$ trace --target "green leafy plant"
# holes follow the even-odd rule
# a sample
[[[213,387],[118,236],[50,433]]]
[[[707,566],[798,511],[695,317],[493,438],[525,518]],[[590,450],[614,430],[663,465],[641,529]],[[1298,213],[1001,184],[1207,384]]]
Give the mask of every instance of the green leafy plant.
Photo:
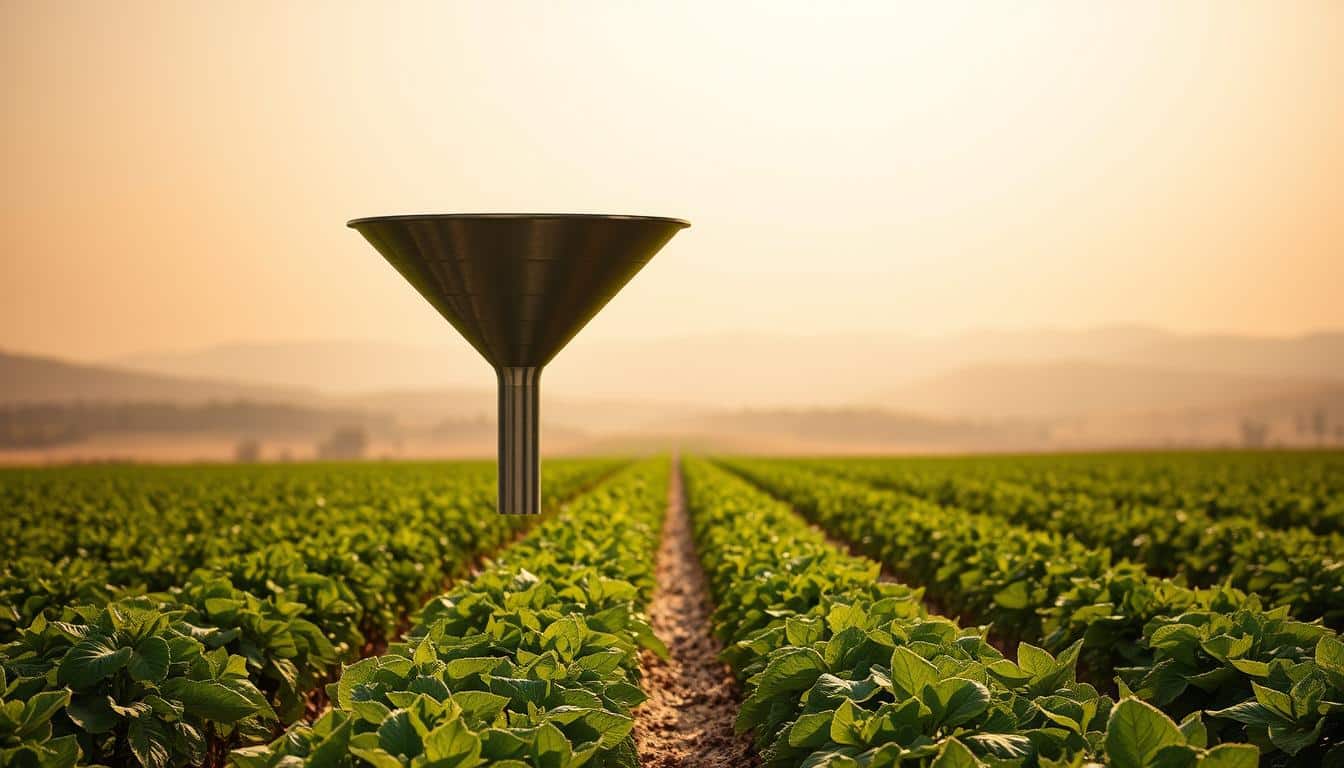
[[[270,740],[280,724],[300,718],[331,673],[362,650],[368,636],[386,636],[449,577],[463,572],[480,553],[505,541],[523,522],[499,519],[494,512],[493,474],[486,465],[450,465],[444,481],[441,466],[411,465],[397,469],[331,468],[207,468],[147,470],[135,483],[102,468],[19,473],[32,484],[0,487],[0,494],[27,493],[18,514],[0,520],[0,530],[16,544],[21,531],[37,531],[26,556],[0,566],[0,659],[16,696],[71,694],[51,720],[57,737],[74,736],[86,760],[145,765],[218,764],[230,745]],[[553,472],[548,504],[572,494],[615,468],[613,461],[563,463]],[[18,742],[29,756],[44,736],[25,732]],[[400,486],[407,475],[419,482]]]
[[[178,615],[161,612],[155,604],[141,598],[112,602],[99,611],[72,610],[66,621],[48,622],[41,617],[15,641],[4,648],[4,668],[8,679],[7,694],[28,701],[43,697],[60,705],[48,715],[55,735],[74,737],[86,759],[161,768],[204,762],[210,737],[269,733],[276,716],[263,695],[247,678],[245,660],[216,646],[223,643],[220,634],[189,625]]]
[[[1260,747],[1266,765],[1298,765],[1333,756],[1344,731],[1329,691],[1328,678],[1313,656],[1318,645],[1339,642],[1331,629],[1293,620],[1287,607],[1265,609],[1257,598],[1229,588],[1198,590],[1148,575],[1132,563],[1109,564],[1104,554],[1052,533],[1026,530],[992,517],[923,506],[924,502],[798,468],[757,461],[733,461],[733,468],[794,503],[841,536],[879,553],[897,572],[910,574],[942,601],[961,608],[967,615],[1013,628],[1011,634],[1039,637],[1045,648],[1058,651],[1081,643],[1081,660],[1095,682],[1119,672],[1122,688],[1180,718],[1208,709],[1212,741],[1249,742]],[[1270,690],[1289,698],[1296,685],[1305,702],[1282,710],[1278,721],[1268,721],[1253,693],[1284,703]],[[1035,621],[1022,618],[1023,611],[1035,613]]]
[[[1180,768],[1199,766],[1203,768],[1255,768],[1259,763],[1259,750],[1251,744],[1223,744],[1208,748],[1206,730],[1198,712],[1191,715],[1178,724],[1154,706],[1134,698],[1126,698],[1115,707],[1107,724],[1104,742],[1108,765],[1114,768]]]
[[[630,710],[646,698],[638,686],[640,649],[665,652],[640,611],[652,593],[652,558],[666,501],[667,463],[653,462],[631,469],[570,504],[568,509],[502,552],[493,566],[430,602],[419,613],[410,632],[385,655],[367,658],[348,666],[328,689],[333,708],[311,725],[296,725],[269,745],[239,749],[231,757],[240,768],[310,765],[335,766],[491,766],[565,768],[638,765],[630,737],[633,721]]]
[[[1296,487],[1258,488],[1254,498],[1221,486],[1202,497],[1188,492],[1208,481],[1206,474],[1193,471],[1183,477],[1181,487],[1146,495],[1134,494],[1134,486],[1143,484],[1131,476],[1114,483],[1060,472],[1061,459],[1051,457],[1049,472],[1023,474],[1015,460],[978,460],[973,469],[960,462],[938,468],[902,460],[851,460],[803,461],[796,465],[919,497],[952,511],[970,510],[1031,528],[1065,534],[1090,547],[1108,549],[1114,556],[1138,563],[1151,575],[1178,577],[1197,587],[1226,585],[1261,596],[1271,606],[1289,606],[1295,616],[1306,619],[1320,618],[1336,629],[1344,626],[1344,537],[1335,530],[1317,534],[1300,526],[1281,530],[1265,525],[1265,521],[1330,528],[1323,520],[1300,512],[1287,517],[1267,510],[1292,510],[1291,500],[1306,499]],[[1275,462],[1276,473],[1291,479],[1310,479],[1318,464],[1295,457]],[[1106,468],[1124,460],[1118,457],[1106,457]],[[1326,511],[1313,502],[1311,506],[1323,515]]]
[[[42,691],[20,699],[15,697],[17,685],[10,685],[4,670],[0,667],[0,767],[36,766],[36,768],[69,768],[77,763],[81,753],[77,739],[73,734],[56,735],[52,722],[69,703],[71,695],[68,690]]]
[[[920,604],[921,593],[898,584],[877,582],[877,564],[842,553],[787,508],[716,468],[690,461],[686,477],[697,542],[717,603],[716,630],[729,644],[723,655],[742,678],[747,695],[737,721],[739,729],[753,731],[767,766],[870,766],[982,764],[1016,765],[1092,755],[1099,744],[1112,701],[1076,678],[1077,644],[1058,657],[1031,645],[1020,645],[1017,662],[1008,659],[986,641],[983,630],[962,629],[949,619],[927,615]]]

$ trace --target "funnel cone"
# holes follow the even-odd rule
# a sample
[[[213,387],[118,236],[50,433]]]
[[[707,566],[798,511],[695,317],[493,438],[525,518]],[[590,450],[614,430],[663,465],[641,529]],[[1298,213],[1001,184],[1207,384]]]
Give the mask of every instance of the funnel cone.
[[[571,214],[443,214],[362,218],[349,221],[407,281],[495,367],[499,381],[499,512],[509,514],[534,514],[539,511],[538,454],[539,377],[541,370],[677,231],[690,223],[673,218]]]

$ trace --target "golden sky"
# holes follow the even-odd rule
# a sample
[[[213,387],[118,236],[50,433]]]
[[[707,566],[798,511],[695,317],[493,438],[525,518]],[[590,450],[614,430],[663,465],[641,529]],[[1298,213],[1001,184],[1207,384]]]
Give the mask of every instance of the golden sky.
[[[354,338],[439,343],[455,335],[343,221],[359,215],[425,211],[598,211],[680,216],[694,221],[583,333],[596,339],[755,330],[807,333],[871,329],[933,335],[962,329],[1145,323],[1181,330],[1287,334],[1344,325],[1344,2],[734,3],[73,2],[0,0],[0,69],[3,73],[0,347],[88,358],[228,342]]]

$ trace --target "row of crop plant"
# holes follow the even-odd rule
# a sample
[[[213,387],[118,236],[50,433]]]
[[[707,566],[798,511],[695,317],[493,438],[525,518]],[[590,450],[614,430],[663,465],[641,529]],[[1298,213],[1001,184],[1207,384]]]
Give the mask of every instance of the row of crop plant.
[[[1037,642],[1049,650],[1062,651],[1081,641],[1083,664],[1091,679],[1105,685],[1112,673],[1118,674],[1121,693],[1131,692],[1177,718],[1205,710],[1212,739],[1254,742],[1265,754],[1265,765],[1316,765],[1344,759],[1344,645],[1331,629],[1291,618],[1286,608],[1264,609],[1257,598],[1230,588],[1196,590],[1154,577],[1129,563],[1110,564],[1109,552],[1093,550],[1055,533],[1029,530],[993,517],[951,510],[914,498],[790,466],[745,460],[726,463],[736,472],[785,501],[839,537],[879,559],[904,579],[926,588],[933,599],[975,621],[992,622],[1000,635]]]
[[[1216,520],[1227,517],[1250,518],[1270,528],[1307,528],[1317,533],[1344,533],[1344,453],[1275,451],[1248,453],[1125,453],[1090,455],[998,456],[907,458],[882,462],[900,468],[901,490],[930,498],[943,493],[945,485],[975,483],[1015,485],[1050,499],[1056,505],[1081,496],[1097,505],[1115,509],[1152,508],[1206,515]]]
[[[1073,537],[1089,547],[1109,549],[1113,555],[1141,564],[1150,574],[1178,577],[1195,586],[1226,584],[1262,596],[1269,605],[1288,605],[1293,615],[1307,620],[1319,618],[1334,629],[1344,626],[1344,534],[1315,534],[1306,528],[1272,529],[1250,516],[1211,516],[1207,511],[1138,506],[1118,507],[1110,500],[1079,493],[1051,494],[1019,483],[952,476],[932,486],[910,480],[900,460],[800,461],[801,466],[920,497],[944,507],[991,515],[1028,528],[1053,531]]]
[[[331,687],[332,709],[310,725],[297,725],[269,745],[234,751],[233,763],[241,768],[362,765],[527,768],[576,768],[581,765],[635,767],[638,763],[631,738],[631,710],[646,698],[639,686],[638,652],[643,647],[666,653],[651,631],[643,612],[653,591],[653,558],[667,501],[668,463],[656,460],[625,470],[502,552],[495,566],[426,605],[411,631],[386,654],[351,664]]]
[[[0,651],[1,697],[14,710],[25,701],[44,701],[41,710],[19,716],[9,739],[43,765],[67,765],[77,752],[86,763],[137,764],[155,767],[221,762],[229,744],[269,739],[278,725],[298,720],[310,704],[309,698],[341,663],[359,656],[368,631],[385,633],[483,555],[510,539],[525,520],[502,520],[495,514],[493,482],[404,487],[385,503],[395,514],[380,512],[380,500],[370,496],[336,521],[297,507],[287,517],[309,520],[310,538],[261,545],[257,551],[217,556],[189,573],[183,582],[154,593],[106,586],[81,570],[77,575],[93,580],[66,593],[50,584],[75,577],[62,571],[68,562],[23,558],[4,565],[4,606],[10,627]],[[552,474],[547,496],[552,505],[590,485],[613,468],[605,462],[577,463]],[[238,535],[236,524],[181,535],[223,539]],[[175,551],[171,535],[158,537],[167,553]]]
[[[719,468],[700,462],[687,462],[687,491],[698,548],[716,602],[715,631],[728,645],[725,656],[744,683],[746,696],[737,725],[752,731],[767,766],[845,767],[930,766],[937,768],[1021,765],[1075,766],[1097,759],[1117,768],[1172,766],[1256,766],[1258,749],[1247,744],[1209,744],[1210,733],[1198,712],[1177,723],[1150,705],[1129,697],[1117,703],[1076,678],[1077,643],[1056,656],[1024,642],[1010,661],[988,643],[982,630],[960,628],[948,618],[928,615],[920,604],[921,591],[877,581],[879,564],[841,552],[788,507]]]
[[[0,643],[42,613],[53,619],[65,605],[103,604],[117,598],[179,589],[200,569],[228,575],[237,587],[265,596],[272,584],[296,585],[285,597],[303,602],[350,602],[363,620],[365,634],[380,634],[442,585],[441,564],[451,569],[518,529],[504,529],[488,514],[494,495],[494,471],[490,464],[476,462],[384,466],[336,465],[261,467],[120,468],[84,467],[53,470],[0,470],[0,491],[6,512],[0,519]],[[615,461],[549,462],[546,475],[552,501],[563,498],[619,465]],[[336,595],[309,576],[327,576],[349,586]]]

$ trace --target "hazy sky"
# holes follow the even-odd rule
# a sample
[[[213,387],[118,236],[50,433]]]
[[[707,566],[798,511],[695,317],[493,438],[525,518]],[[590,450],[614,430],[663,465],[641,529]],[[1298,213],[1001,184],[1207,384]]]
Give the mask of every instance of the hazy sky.
[[[455,335],[343,221],[358,215],[426,211],[598,211],[683,216],[693,222],[583,334],[592,338],[772,329],[793,333],[875,328],[925,334],[968,328],[1148,323],[1176,329],[1284,334],[1344,325],[1344,2],[797,3],[657,3],[0,2],[0,71],[4,72],[0,195],[0,347],[89,358],[234,341],[361,338],[437,343]]]

